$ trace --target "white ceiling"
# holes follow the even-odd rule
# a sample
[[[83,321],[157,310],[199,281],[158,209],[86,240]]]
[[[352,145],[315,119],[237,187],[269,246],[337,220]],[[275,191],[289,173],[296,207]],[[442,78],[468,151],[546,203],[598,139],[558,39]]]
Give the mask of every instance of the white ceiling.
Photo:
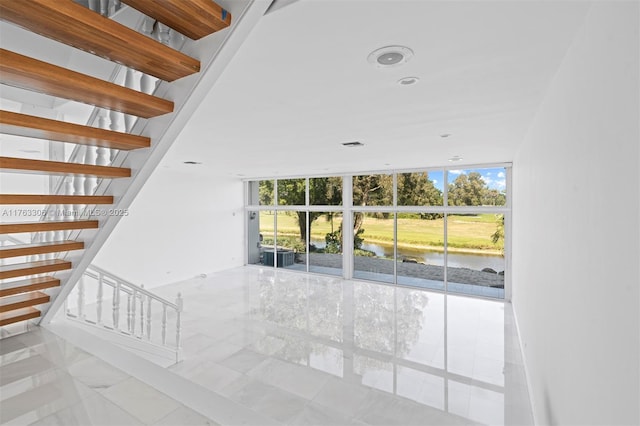
[[[185,128],[163,162],[163,168],[184,168],[183,161],[202,161],[199,172],[247,177],[338,173],[348,171],[381,170],[450,165],[447,160],[454,155],[462,156],[464,165],[511,161],[533,118],[549,84],[589,7],[589,2],[509,1],[357,1],[301,0],[263,18]],[[406,65],[391,69],[377,69],[366,61],[371,50],[394,44],[409,46],[416,54]],[[397,80],[406,76],[420,77],[418,85],[399,86]],[[357,140],[366,144],[360,148],[344,148],[340,143]]]

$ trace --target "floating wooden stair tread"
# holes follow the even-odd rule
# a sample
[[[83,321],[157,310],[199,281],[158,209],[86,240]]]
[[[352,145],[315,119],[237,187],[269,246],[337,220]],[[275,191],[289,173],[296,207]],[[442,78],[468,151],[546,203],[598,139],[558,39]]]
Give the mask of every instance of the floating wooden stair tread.
[[[99,224],[98,220],[84,220],[82,221],[54,221],[38,222],[16,223],[4,223],[0,224],[0,234],[52,231],[65,230],[94,229],[98,228]]]
[[[0,14],[3,20],[13,23],[23,28],[74,47],[154,76],[166,81],[170,81],[193,74],[201,70],[199,61],[160,43],[148,37],[94,12],[70,0],[30,0],[26,1],[0,0]]]
[[[0,287],[0,297],[9,296],[22,293],[60,286],[60,280],[49,276],[39,277],[15,281],[3,284]]]
[[[0,265],[0,279],[12,278],[30,275],[53,272],[71,269],[72,265],[71,262],[58,259],[50,259],[52,260],[47,260],[14,264]]]
[[[6,312],[14,310],[47,303],[50,301],[50,297],[45,293],[38,291],[33,292],[24,293],[6,297],[0,299],[0,312]]]
[[[39,139],[51,140],[93,146],[126,150],[141,148],[146,148],[150,146],[150,138],[70,123],[27,115],[18,113],[0,110],[0,133]]]
[[[83,204],[87,205],[98,204],[113,204],[113,196],[95,196],[73,195],[42,195],[20,194],[0,194],[0,205],[6,205],[35,204],[39,205],[56,204]]]
[[[173,102],[143,93],[83,74],[18,54],[4,49],[0,49],[0,82],[5,84],[62,98],[76,101],[145,118],[159,116],[173,111]],[[18,1],[14,4],[29,4],[31,1]],[[60,3],[51,2],[52,7]],[[7,3],[1,0],[2,4]]]
[[[55,241],[53,242],[47,242],[13,245],[0,247],[0,259],[10,258],[11,257],[35,255],[40,254],[71,251],[74,250],[80,250],[84,248],[84,243],[81,241]]]
[[[190,38],[196,40],[228,27],[231,23],[231,14],[214,2],[210,0],[123,0],[123,2],[134,8]]]
[[[0,313],[0,326],[3,326],[22,321],[39,317],[41,316],[41,312],[37,309],[30,307],[26,307],[28,308],[24,308],[3,313]]]
[[[75,174],[88,175],[106,178],[122,178],[131,176],[131,170],[127,168],[112,167],[73,163],[38,160],[8,157],[0,157],[0,169],[7,169],[5,171],[15,171],[33,173],[45,173],[49,175],[62,175]]]

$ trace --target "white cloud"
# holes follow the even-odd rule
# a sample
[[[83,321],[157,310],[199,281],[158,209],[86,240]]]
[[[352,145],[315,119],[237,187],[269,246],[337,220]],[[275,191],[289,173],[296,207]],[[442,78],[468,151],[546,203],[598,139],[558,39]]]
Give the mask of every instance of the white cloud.
[[[505,178],[505,173],[503,172],[499,172],[497,176],[500,178]]]
[[[438,182],[438,180],[434,179],[433,182],[435,184],[439,183]]]
[[[449,174],[458,175],[462,174],[462,170],[449,170],[448,172]]]

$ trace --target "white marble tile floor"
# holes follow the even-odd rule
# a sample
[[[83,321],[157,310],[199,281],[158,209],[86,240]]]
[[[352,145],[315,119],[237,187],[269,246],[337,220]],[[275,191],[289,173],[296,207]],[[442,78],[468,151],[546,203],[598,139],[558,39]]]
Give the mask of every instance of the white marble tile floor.
[[[183,361],[157,373],[167,375],[167,383],[193,384],[188,392],[178,389],[162,392],[129,368],[117,368],[43,329],[39,329],[0,341],[0,423],[5,424],[70,424],[159,425],[252,424],[317,425],[406,425],[533,424],[523,364],[510,305],[499,301],[450,295],[418,289],[257,267],[244,267],[154,289],[164,297],[174,297],[179,290],[184,298]]]
[[[445,424],[533,424],[532,416],[511,306],[502,302],[359,281],[259,267],[243,267],[213,274],[204,279],[196,279],[155,289],[169,298],[180,290],[185,300],[185,360],[168,369],[282,424],[438,425]]]

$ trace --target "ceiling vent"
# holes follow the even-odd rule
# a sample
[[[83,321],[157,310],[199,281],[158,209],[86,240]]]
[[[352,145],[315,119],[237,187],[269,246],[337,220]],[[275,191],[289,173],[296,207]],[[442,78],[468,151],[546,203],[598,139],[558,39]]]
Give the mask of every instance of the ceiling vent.
[[[364,144],[358,141],[353,141],[351,142],[346,142],[342,143],[343,146],[350,147],[357,147],[364,146]]]

